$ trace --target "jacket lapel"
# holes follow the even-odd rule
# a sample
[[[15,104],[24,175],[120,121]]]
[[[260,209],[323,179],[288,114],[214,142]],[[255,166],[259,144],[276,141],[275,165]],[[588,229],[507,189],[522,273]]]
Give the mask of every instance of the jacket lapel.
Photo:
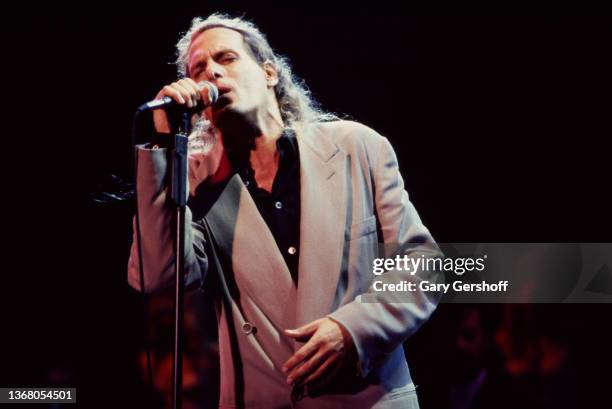
[[[224,271],[231,289],[232,281],[240,288],[240,297],[250,297],[258,307],[278,329],[291,328],[294,324],[296,290],[289,271],[271,233],[239,175],[234,175],[229,181],[221,194],[209,211],[207,218],[216,242],[227,261],[231,260],[234,277],[228,277],[229,271]],[[243,305],[239,300],[235,294],[235,300]]]
[[[297,296],[296,319],[296,327],[322,317],[331,312],[336,294],[343,255],[346,220],[346,202],[347,190],[346,176],[347,155],[322,134],[311,128],[298,128],[296,131],[300,154],[301,207],[299,276]]]
[[[208,213],[207,218],[217,244],[228,260],[232,260],[233,279],[240,289],[257,304],[262,311],[279,329],[294,328],[324,316],[331,312],[337,291],[342,265],[347,216],[347,155],[331,141],[314,129],[298,127],[296,131],[300,157],[301,210],[300,219],[300,255],[297,292],[293,283],[291,275],[271,233],[239,175],[232,177]]]

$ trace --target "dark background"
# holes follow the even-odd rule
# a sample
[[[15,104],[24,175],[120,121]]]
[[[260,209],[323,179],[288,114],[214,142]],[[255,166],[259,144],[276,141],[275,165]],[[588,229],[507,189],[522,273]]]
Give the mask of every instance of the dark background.
[[[611,131],[612,18],[605,16],[565,16],[403,15],[397,10],[363,10],[318,12],[290,9],[258,10],[237,7],[221,10],[250,17],[268,37],[273,48],[291,59],[295,73],[304,79],[325,108],[367,124],[389,138],[395,148],[410,197],[438,242],[610,242],[610,155],[607,146]],[[117,15],[97,12],[79,16],[14,14],[3,16],[3,99],[4,251],[0,386],[38,386],[51,384],[54,375],[78,386],[82,405],[91,407],[116,401],[116,395],[138,402],[141,387],[134,358],[143,341],[139,297],[126,285],[126,266],[131,234],[131,202],[96,204],[91,195],[108,189],[110,174],[131,180],[130,134],[132,114],[138,105],[153,98],[161,86],[175,80],[174,45],[194,15],[206,15],[215,10],[203,7],[172,13]],[[573,386],[597,408],[595,395],[604,383],[600,371],[609,357],[610,305],[541,305],[546,321],[574,321],[572,343],[578,353],[572,370],[580,375]]]

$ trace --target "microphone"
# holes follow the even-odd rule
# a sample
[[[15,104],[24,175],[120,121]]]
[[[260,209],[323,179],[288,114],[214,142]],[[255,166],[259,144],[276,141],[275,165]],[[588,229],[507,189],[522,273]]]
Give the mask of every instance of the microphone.
[[[200,110],[212,105],[217,101],[219,94],[218,88],[212,83],[206,81],[202,81],[197,84],[200,91],[207,87],[208,91],[208,101],[204,101],[200,98],[196,107],[188,108],[185,104],[184,109],[198,109]],[[156,99],[148,102],[142,105],[138,108],[138,111],[145,111],[180,106],[182,106],[176,102],[171,97],[167,96],[161,99]]]

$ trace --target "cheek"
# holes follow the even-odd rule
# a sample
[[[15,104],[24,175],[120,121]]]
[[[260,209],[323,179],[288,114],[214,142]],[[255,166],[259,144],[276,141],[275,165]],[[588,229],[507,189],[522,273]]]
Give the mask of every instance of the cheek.
[[[245,78],[240,87],[241,95],[241,99],[250,101],[254,104],[260,103],[266,98],[267,90],[267,86],[266,82],[259,77],[250,76],[249,78]]]
[[[240,78],[244,88],[253,91],[266,86],[265,76],[258,67],[246,67],[238,72],[236,72],[236,78]]]
[[[245,77],[245,86],[252,91],[260,89],[265,87],[265,79],[260,75],[252,74],[247,77]]]

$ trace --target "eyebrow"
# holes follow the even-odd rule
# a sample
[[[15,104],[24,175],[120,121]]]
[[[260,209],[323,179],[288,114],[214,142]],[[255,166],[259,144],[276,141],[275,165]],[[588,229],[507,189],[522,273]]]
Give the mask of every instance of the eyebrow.
[[[233,49],[229,48],[224,48],[215,52],[213,55],[213,59],[216,60],[222,56],[226,54],[231,53],[238,55],[238,52]],[[204,61],[200,58],[196,63],[189,67],[190,72],[191,71],[197,68],[205,65]]]

